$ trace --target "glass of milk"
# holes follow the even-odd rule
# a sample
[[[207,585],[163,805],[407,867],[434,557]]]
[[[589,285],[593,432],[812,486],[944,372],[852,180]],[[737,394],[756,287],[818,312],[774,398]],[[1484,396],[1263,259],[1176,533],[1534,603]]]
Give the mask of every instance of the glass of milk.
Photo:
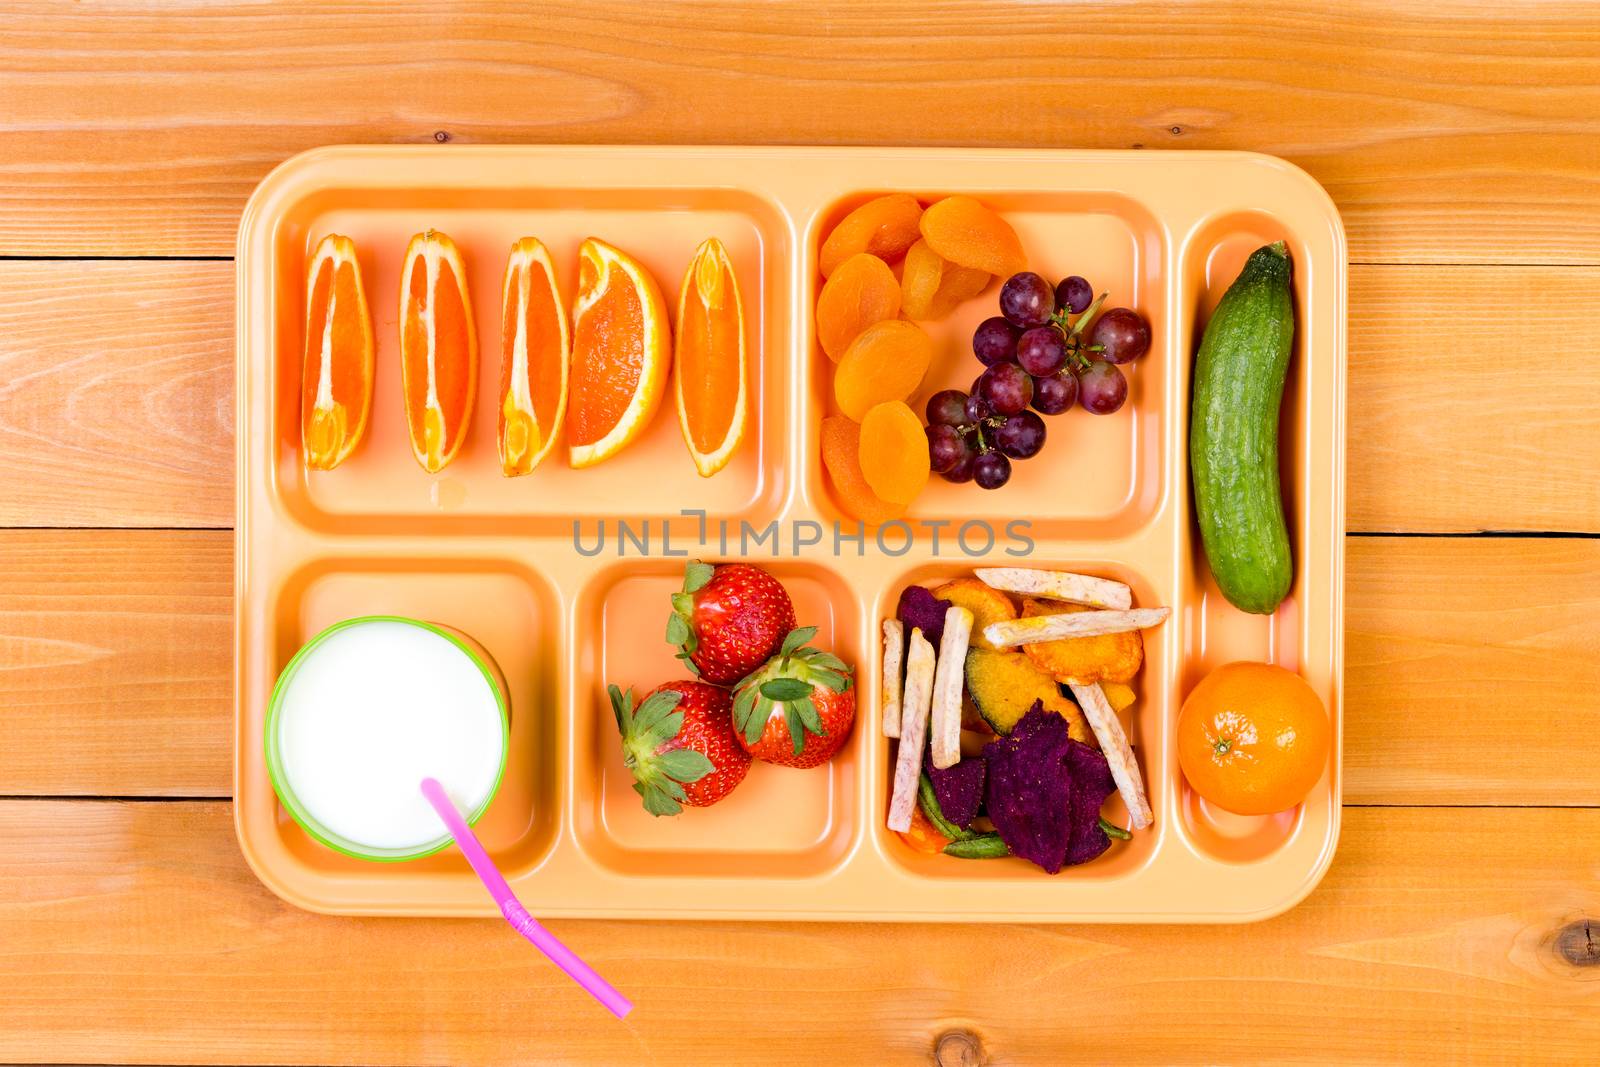
[[[505,769],[509,744],[509,707],[504,680],[489,655],[471,639],[452,629],[402,617],[372,616],[341,621],[318,634],[293,657],[280,676],[271,697],[265,723],[265,761],[276,795],[293,819],[313,838],[336,851],[365,860],[400,861],[431,855],[450,844],[450,835],[419,789],[423,777],[437,778],[470,825],[480,818],[492,800]]]

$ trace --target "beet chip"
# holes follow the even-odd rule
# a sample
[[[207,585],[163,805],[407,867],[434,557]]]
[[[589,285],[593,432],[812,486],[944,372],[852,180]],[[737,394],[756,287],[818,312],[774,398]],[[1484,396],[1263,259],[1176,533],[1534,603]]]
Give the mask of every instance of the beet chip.
[[[982,752],[987,768],[985,809],[1000,836],[1016,855],[1032,861],[1049,873],[1096,858],[1110,846],[1110,839],[1099,825],[1101,805],[1117,789],[1106,758],[1095,748],[1070,738],[1065,720],[1058,714],[1045,711],[1038,700],[1008,736],[989,743]]]
[[[942,813],[947,821],[956,826],[965,829],[977,815],[982,804],[986,774],[986,761],[980,758],[967,758],[944,770],[933,767],[931,750],[925,753],[924,770],[929,776]]]
[[[1046,713],[1038,700],[1010,734],[987,744],[982,752],[988,768],[984,807],[1000,836],[1013,853],[1054,874],[1064,865],[1072,833],[1072,788],[1066,761],[1071,742],[1066,720],[1056,713]]]
[[[1105,756],[1099,751],[1079,741],[1071,740],[1067,752],[1066,762],[1071,779],[1071,812],[1072,830],[1064,863],[1068,866],[1080,864],[1096,858],[1110,847],[1111,841],[1100,825],[1100,810],[1106,799],[1116,791],[1116,785]]]
[[[937,598],[925,586],[911,585],[904,590],[899,600],[897,611],[897,617],[909,631],[913,627],[920,628],[925,639],[937,649],[942,638],[946,612],[950,605],[947,601]]]

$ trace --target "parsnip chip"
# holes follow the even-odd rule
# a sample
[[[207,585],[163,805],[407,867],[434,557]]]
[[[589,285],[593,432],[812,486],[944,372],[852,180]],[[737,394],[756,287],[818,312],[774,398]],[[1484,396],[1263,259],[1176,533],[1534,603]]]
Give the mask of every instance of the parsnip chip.
[[[998,647],[1011,647],[1067,638],[1095,636],[1144,629],[1160,624],[1170,615],[1169,609],[1162,607],[1143,609],[1087,611],[1067,614],[1047,615],[995,622],[984,629],[984,638]]]
[[[950,607],[946,613],[934,680],[931,716],[930,748],[934,767],[943,770],[960,761],[960,738],[961,708],[965,661],[974,621],[973,613],[960,605]]]
[[[1131,589],[1121,582],[1076,573],[1027,568],[976,568],[974,574],[990,587],[1007,592],[1041,596],[1096,607],[1118,610],[1129,609],[1132,605]]]
[[[930,714],[935,671],[935,651],[918,628],[913,628],[909,639],[906,657],[906,677],[902,700],[901,734],[897,756],[887,825],[891,831],[909,832],[922,769],[922,756]]]
[[[1153,823],[1153,815],[1137,762],[1120,721],[1099,684],[1081,685],[1072,683],[1070,688],[1095,734],[1111,770],[1113,778],[1128,810],[1132,827],[1143,830]]]
[[[904,648],[904,626],[898,619],[885,619],[883,623],[882,694],[883,720],[883,734],[894,739],[900,737],[902,688],[902,671]]]

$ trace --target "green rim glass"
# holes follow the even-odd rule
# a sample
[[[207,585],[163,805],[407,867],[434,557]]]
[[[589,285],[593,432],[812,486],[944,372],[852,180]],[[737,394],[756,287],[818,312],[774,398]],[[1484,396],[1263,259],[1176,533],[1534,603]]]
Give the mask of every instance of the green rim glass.
[[[500,759],[495,778],[483,802],[467,815],[466,822],[471,826],[481,818],[496,795],[504,775],[509,753],[509,714],[506,691],[497,669],[489,662],[487,653],[455,630],[407,617],[386,615],[370,615],[348,619],[332,625],[317,634],[294,655],[278,677],[271,695],[264,724],[264,751],[269,780],[281,804],[300,828],[320,844],[352,858],[377,862],[399,862],[423,858],[439,852],[452,842],[447,830],[438,838],[412,848],[373,848],[348,839],[321,825],[303,806],[288,785],[278,744],[278,728],[285,689],[306,657],[329,638],[344,630],[370,623],[397,623],[428,631],[447,640],[468,657],[479,670],[495,698],[500,715],[502,738]]]

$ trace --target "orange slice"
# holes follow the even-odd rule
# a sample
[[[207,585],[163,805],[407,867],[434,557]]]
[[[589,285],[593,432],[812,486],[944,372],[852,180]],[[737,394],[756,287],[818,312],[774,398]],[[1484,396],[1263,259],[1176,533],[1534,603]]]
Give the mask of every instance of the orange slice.
[[[307,313],[301,399],[302,450],[307,467],[330,471],[351,454],[365,434],[372,402],[374,371],[374,337],[354,242],[343,236],[329,234],[319,242],[307,272]]]
[[[728,254],[720,241],[712,237],[701,244],[690,263],[680,291],[674,347],[674,389],[680,426],[697,470],[702,477],[711,477],[727,464],[743,439],[746,421],[746,370],[745,335],[741,296]]]
[[[476,392],[478,364],[477,343],[463,263],[453,241],[444,234],[431,230],[415,235],[409,242],[401,274],[400,327],[400,355],[403,394],[413,453],[420,465],[431,474],[439,471],[455,457],[467,435]]]
[[[499,395],[497,439],[502,471],[508,477],[529,474],[551,449],[566,411],[570,338],[565,308],[560,296],[548,250],[538,239],[527,237],[513,244],[505,273],[502,297],[502,358]]]
[[[640,435],[653,417],[662,397],[671,356],[671,342],[665,305],[657,283],[639,261],[610,245],[590,237],[580,247],[579,284],[573,310],[573,342],[568,416],[569,461],[574,468],[589,467],[615,455]]]

